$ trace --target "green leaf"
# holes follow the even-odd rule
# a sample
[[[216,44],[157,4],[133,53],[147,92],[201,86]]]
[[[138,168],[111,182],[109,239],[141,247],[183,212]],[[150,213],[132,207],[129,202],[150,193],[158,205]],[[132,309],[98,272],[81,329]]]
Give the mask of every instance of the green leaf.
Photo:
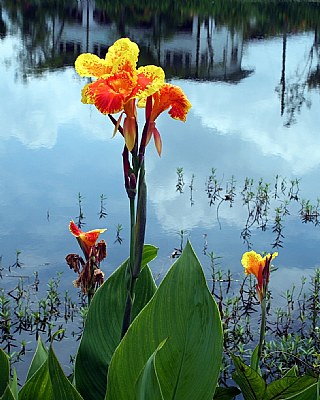
[[[154,296],[133,322],[114,354],[111,363],[108,374],[107,400],[134,400],[134,389],[140,373],[150,357],[164,339],[168,338],[166,343],[156,356],[155,363],[157,373],[164,399],[187,400],[211,400],[214,394],[220,370],[222,355],[222,328],[220,316],[217,305],[209,291],[202,268],[189,242],[188,242],[180,258],[175,262],[166,275]]]
[[[49,349],[48,362],[49,372],[53,390],[53,396],[54,400],[83,400],[82,396],[78,392],[65,375],[60,363],[59,363],[51,345]]]
[[[290,369],[291,370],[289,370],[285,373],[284,377],[296,377],[297,375],[298,370],[297,365],[293,365]]]
[[[14,367],[13,371],[13,375],[12,379],[9,383],[9,385],[15,400],[18,400],[18,383],[16,370]]]
[[[9,383],[10,372],[10,368],[9,361],[7,354],[0,348],[0,372],[1,370],[0,377],[0,395],[1,397],[4,393]]]
[[[75,368],[75,378],[76,388],[86,400],[100,400],[104,399],[106,388],[107,371],[113,354],[120,341],[124,310],[127,294],[127,284],[126,273],[127,261],[125,261],[106,281],[98,290],[93,298],[89,309],[83,334],[80,344],[76,359]],[[149,267],[145,266],[142,270],[136,284],[134,301],[133,306],[132,315],[133,319],[148,302],[156,290],[156,287]],[[150,261],[157,255],[157,248],[150,245],[145,245],[142,261],[143,266]]]
[[[264,395],[266,388],[266,384],[263,378],[252,368],[248,366],[242,361],[240,357],[232,356],[233,361],[236,369],[232,376],[235,382],[238,384],[245,399],[246,400],[265,400]]]
[[[250,363],[251,368],[253,369],[260,374],[259,367],[259,360],[258,356],[259,350],[259,345],[257,345],[252,353]]]
[[[15,400],[14,394],[13,393],[9,385],[6,388],[6,389],[0,399],[3,400]]]
[[[151,355],[142,371],[141,372],[137,382],[135,390],[136,390],[136,400],[164,400],[156,370],[155,363],[155,357],[158,352],[162,347],[166,341],[165,339],[158,347],[155,352]]]
[[[19,393],[19,400],[54,400],[53,395],[53,391],[51,382],[49,374],[48,363],[47,359],[37,370],[25,384],[22,388]]]
[[[288,398],[286,399],[295,400],[319,400],[320,398],[319,393],[319,389],[316,387],[319,386],[315,383],[308,388],[301,392],[295,395]]]
[[[291,397],[299,394],[303,391],[310,388],[310,386],[314,385],[317,381],[317,379],[307,375],[302,376],[292,377],[285,377],[278,380],[272,382],[268,385],[264,396],[264,400],[274,400],[291,399]],[[309,400],[312,398],[308,397]]]
[[[47,351],[40,337],[39,336],[37,347],[33,357],[27,374],[26,381],[28,381],[32,376],[41,366],[47,359],[48,356]]]
[[[217,387],[214,395],[213,400],[230,400],[234,399],[237,395],[241,393],[239,389],[236,387],[232,387],[227,387],[226,388],[222,387]]]
[[[158,252],[158,248],[155,246],[149,244],[145,244],[143,250],[142,258],[141,267],[142,268],[152,261],[152,260],[156,258]]]

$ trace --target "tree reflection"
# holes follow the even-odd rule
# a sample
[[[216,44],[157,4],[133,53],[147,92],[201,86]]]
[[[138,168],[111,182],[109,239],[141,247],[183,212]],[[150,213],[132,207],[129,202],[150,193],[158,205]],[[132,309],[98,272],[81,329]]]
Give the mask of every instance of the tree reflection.
[[[320,7],[310,3],[288,3],[252,2],[216,0],[189,1],[121,0],[55,0],[2,0],[2,6],[11,24],[12,31],[21,33],[22,47],[18,55],[20,69],[19,73],[25,80],[32,74],[37,74],[71,65],[79,53],[89,51],[103,58],[109,45],[117,38],[127,36],[137,41],[141,50],[141,63],[146,64],[160,64],[165,68],[167,76],[180,78],[217,80],[237,83],[254,71],[241,69],[243,45],[248,41],[274,36],[282,33],[285,47],[287,33],[303,32],[314,29],[317,37],[317,28],[320,17]],[[318,86],[319,78],[319,68],[313,69],[297,83],[291,86],[286,82],[284,65],[279,90],[283,114],[289,113],[289,124],[302,105],[308,103],[304,94],[307,88],[311,89]],[[8,27],[0,17],[0,35],[4,36]],[[318,47],[314,46],[313,55],[319,57]],[[285,50],[283,59],[285,63]]]
[[[320,38],[318,25],[316,25],[315,30],[314,42],[313,46],[311,50],[311,57],[317,58],[316,59],[316,66],[310,72],[307,80],[308,88],[311,89],[320,89]]]
[[[35,74],[41,74],[43,71],[57,69],[74,62],[74,56],[68,60],[61,56],[58,47],[61,36],[63,32],[66,15],[66,7],[75,2],[60,0],[54,2],[50,1],[44,1],[40,2],[34,1],[21,1],[21,2],[4,0],[3,5],[4,9],[7,13],[11,24],[11,30],[20,35],[22,46],[17,54],[20,70],[19,74],[23,80],[27,80],[28,76]]]
[[[311,100],[308,96],[308,92],[310,89],[314,89],[320,86],[320,66],[319,62],[320,56],[319,49],[318,26],[318,20],[314,27],[314,41],[307,57],[304,61],[302,68],[298,68],[295,74],[295,76],[290,79],[286,79],[286,64],[287,48],[288,26],[288,20],[285,15],[283,28],[282,53],[282,68],[280,82],[276,89],[279,95],[280,99],[281,116],[285,116],[284,125],[288,127],[295,123],[297,115],[301,110],[304,105],[309,109],[311,106]],[[314,62],[317,65],[314,67]]]
[[[7,31],[7,27],[3,19],[2,12],[2,8],[0,3],[0,39],[4,38],[6,35]]]

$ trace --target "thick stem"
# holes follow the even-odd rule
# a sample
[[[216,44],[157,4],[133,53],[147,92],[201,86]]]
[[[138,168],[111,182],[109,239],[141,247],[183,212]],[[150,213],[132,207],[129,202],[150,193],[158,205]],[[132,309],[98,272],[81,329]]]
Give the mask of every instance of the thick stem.
[[[121,338],[124,336],[130,325],[131,319],[131,314],[133,302],[134,286],[135,284],[133,280],[134,259],[135,239],[135,198],[129,198],[130,204],[130,254],[127,267],[128,273],[128,280],[127,295],[125,307],[122,327]]]
[[[262,354],[262,350],[264,345],[266,329],[266,297],[265,295],[261,301],[261,318],[260,331],[260,335],[258,347],[258,356],[257,354],[258,360],[257,365],[259,365],[260,359]]]
[[[134,198],[130,198],[130,247],[130,252],[129,263],[130,273],[132,277],[134,266],[134,261],[135,253],[134,255],[135,243],[135,200]]]
[[[134,255],[133,276],[134,278],[138,278],[141,268],[143,249],[145,237],[146,223],[146,211],[147,193],[147,189],[145,179],[145,171],[144,162],[142,162],[139,175],[138,193],[137,210],[135,229],[135,251]]]
[[[122,327],[121,338],[125,335],[130,325],[132,316],[132,309],[134,297],[135,286],[141,270],[141,265],[145,234],[146,222],[146,201],[147,193],[145,179],[145,174],[144,163],[142,163],[139,173],[138,193],[137,210],[137,214],[135,218],[134,199],[130,199],[131,236],[130,245],[129,272],[130,275],[128,285],[128,290],[126,302]]]

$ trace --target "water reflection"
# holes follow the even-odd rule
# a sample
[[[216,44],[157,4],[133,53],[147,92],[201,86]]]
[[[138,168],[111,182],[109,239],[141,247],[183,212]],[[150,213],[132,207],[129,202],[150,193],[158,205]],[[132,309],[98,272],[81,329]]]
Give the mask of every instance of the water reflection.
[[[287,42],[288,40],[286,29],[283,33],[282,56],[282,67],[280,83],[276,88],[276,90],[279,94],[281,105],[281,116],[285,116],[285,120],[284,124],[288,127],[296,121],[296,114],[299,113],[304,105],[310,108],[312,103],[308,94],[308,89],[317,89],[320,85],[319,75],[320,59],[320,47],[319,49],[320,40],[318,32],[318,26],[315,26],[314,40],[309,51],[305,56],[305,58],[298,67],[294,76],[287,80],[286,73]]]
[[[207,235],[209,245],[223,256],[225,263],[237,267],[244,247],[239,235],[248,220],[239,193],[230,207],[227,201],[220,205],[219,218],[209,205],[205,185],[212,169],[216,167],[224,186],[232,186],[231,176],[239,188],[247,177],[272,183],[277,175],[290,180],[301,179],[302,196],[316,204],[319,161],[319,40],[318,29],[320,9],[314,4],[269,4],[211,3],[202,9],[176,2],[174,9],[151,2],[143,8],[133,4],[123,7],[123,2],[59,1],[41,6],[32,1],[16,3],[8,0],[2,0],[0,34],[2,80],[1,93],[8,101],[2,103],[0,118],[2,123],[1,144],[2,241],[11,243],[4,252],[8,256],[18,248],[30,257],[29,266],[53,262],[62,263],[72,244],[65,241],[69,219],[77,217],[77,194],[84,197],[84,216],[88,227],[96,226],[102,197],[105,216],[109,237],[110,270],[120,262],[126,241],[113,243],[122,227],[121,238],[126,238],[127,224],[126,205],[121,176],[121,141],[119,137],[111,141],[112,128],[97,111],[80,103],[80,91],[83,83],[74,73],[72,65],[78,53],[89,51],[103,57],[109,45],[121,36],[128,36],[140,45],[143,64],[159,64],[165,69],[167,77],[181,86],[194,105],[186,126],[176,127],[165,117],[159,121],[159,129],[163,132],[164,148],[162,159],[150,148],[147,161],[150,205],[148,240],[161,246],[159,268],[169,263],[169,256],[180,241],[177,234],[181,229],[188,232],[192,240],[201,248],[203,235]],[[284,264],[314,267],[317,263],[316,242],[319,232],[302,224],[293,212],[289,228],[284,231],[286,255],[282,258]],[[261,235],[253,233],[253,245],[264,250],[274,242],[271,226]],[[183,196],[176,192],[176,168],[183,168],[185,183]],[[307,258],[295,251],[301,231],[306,236],[304,246],[311,246]],[[41,249],[37,245],[41,236]]]

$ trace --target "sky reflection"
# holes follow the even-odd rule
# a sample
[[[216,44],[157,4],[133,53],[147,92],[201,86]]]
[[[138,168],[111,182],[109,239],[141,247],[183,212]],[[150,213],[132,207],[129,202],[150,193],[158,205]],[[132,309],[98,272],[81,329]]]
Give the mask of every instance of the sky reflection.
[[[303,106],[296,122],[287,128],[280,114],[280,101],[275,90],[279,83],[281,74],[282,38],[247,43],[241,66],[255,71],[237,85],[213,82],[172,81],[182,87],[193,105],[186,124],[170,120],[166,114],[160,117],[157,125],[163,139],[163,152],[160,160],[151,142],[147,150],[147,179],[150,205],[147,233],[147,241],[160,246],[159,258],[155,264],[154,271],[163,273],[171,262],[169,255],[179,243],[179,231],[184,230],[200,254],[204,243],[203,234],[207,234],[209,249],[222,257],[222,265],[242,273],[240,263],[241,253],[247,249],[239,237],[246,219],[246,211],[238,195],[232,208],[224,203],[219,211],[221,230],[215,208],[209,206],[205,191],[205,182],[212,168],[216,168],[223,185],[234,175],[239,189],[247,176],[257,180],[261,177],[272,182],[277,174],[288,179],[301,179],[301,192],[304,197],[315,201],[320,192],[316,184],[319,180],[320,138],[319,91],[309,91],[307,95],[312,104],[310,108]],[[3,100],[0,112],[1,129],[0,133],[1,251],[4,264],[10,263],[17,249],[21,250],[23,262],[32,270],[36,267],[68,270],[63,260],[66,254],[77,251],[76,243],[68,232],[68,220],[76,218],[78,210],[77,195],[84,195],[85,228],[109,227],[105,237],[108,243],[109,255],[106,268],[110,271],[120,263],[128,246],[128,206],[122,183],[121,156],[123,142],[121,137],[111,138],[113,128],[109,121],[92,107],[81,104],[80,93],[84,83],[71,68],[46,73],[38,78],[30,77],[23,83],[17,76],[16,53],[20,43],[14,36],[8,36],[0,42],[0,90]],[[286,277],[297,277],[297,270],[318,266],[318,251],[319,229],[309,225],[303,225],[296,216],[286,219],[284,247],[277,260],[279,265],[292,268]],[[296,79],[297,71],[303,71],[305,56],[314,42],[312,33],[289,37],[287,45],[287,81]],[[254,232],[252,240],[256,251],[271,251],[272,231],[262,233]],[[177,167],[183,167],[186,184],[183,195],[175,191]],[[100,194],[106,195],[107,219],[98,220]],[[119,223],[123,225],[124,245],[114,244],[116,227]],[[194,205],[190,206],[190,183],[194,173]]]

